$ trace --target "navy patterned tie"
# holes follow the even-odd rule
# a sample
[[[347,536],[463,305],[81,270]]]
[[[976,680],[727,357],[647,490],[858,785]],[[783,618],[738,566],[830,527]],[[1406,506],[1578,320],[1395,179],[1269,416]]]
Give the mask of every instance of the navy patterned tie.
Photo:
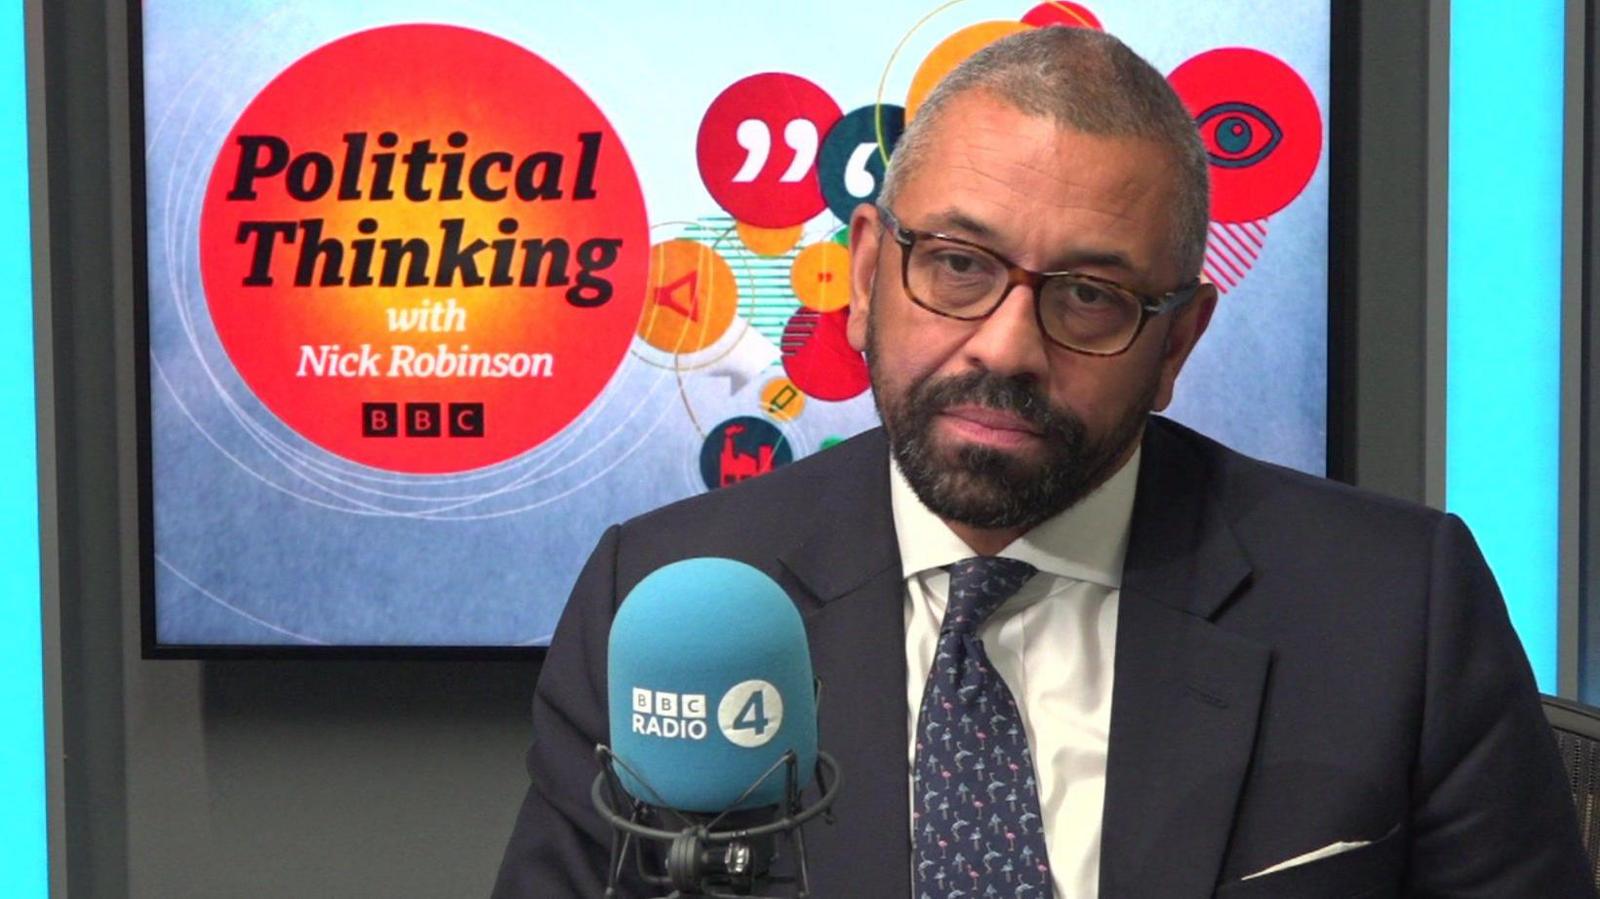
[[[1010,690],[992,666],[976,633],[982,623],[1037,571],[1024,561],[992,557],[974,557],[950,565],[949,598],[917,722],[914,782],[915,899],[1049,899],[1053,894],[1033,764],[1022,719]]]

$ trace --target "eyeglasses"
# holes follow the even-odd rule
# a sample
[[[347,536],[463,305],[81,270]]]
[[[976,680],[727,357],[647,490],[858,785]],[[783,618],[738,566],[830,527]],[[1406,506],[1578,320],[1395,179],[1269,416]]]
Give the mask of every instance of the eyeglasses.
[[[1178,310],[1195,297],[1202,283],[1197,279],[1160,297],[1146,296],[1107,279],[1072,271],[1038,272],[1026,269],[981,245],[939,233],[905,228],[890,211],[880,206],[878,210],[895,241],[902,247],[902,282],[906,293],[916,305],[937,315],[964,321],[983,320],[994,313],[1016,285],[1025,285],[1034,292],[1036,318],[1042,333],[1053,343],[1072,351],[1093,356],[1113,356],[1125,352],[1139,336],[1149,318]]]

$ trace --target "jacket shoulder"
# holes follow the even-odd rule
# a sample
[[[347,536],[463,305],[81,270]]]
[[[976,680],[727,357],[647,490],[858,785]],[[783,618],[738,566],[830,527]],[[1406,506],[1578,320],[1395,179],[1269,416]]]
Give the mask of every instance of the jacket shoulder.
[[[1329,542],[1347,545],[1409,537],[1424,542],[1431,540],[1447,513],[1413,501],[1405,500],[1247,456],[1193,430],[1165,419],[1154,419],[1153,436],[1177,452],[1187,453],[1197,460],[1208,481],[1207,489],[1226,519],[1245,536],[1314,539],[1320,535]]]
[[[1344,510],[1388,517],[1415,518],[1432,524],[1444,513],[1425,505],[1255,458],[1232,449],[1205,435],[1170,420],[1158,418],[1152,422],[1163,440],[1171,442],[1200,460],[1208,472],[1219,498],[1231,505],[1248,504],[1267,498],[1291,499],[1336,511]]]

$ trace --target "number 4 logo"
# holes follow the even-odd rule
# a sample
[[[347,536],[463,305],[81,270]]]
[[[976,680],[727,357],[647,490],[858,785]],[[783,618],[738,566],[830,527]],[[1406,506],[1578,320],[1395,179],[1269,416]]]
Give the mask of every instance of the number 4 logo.
[[[781,730],[783,707],[781,695],[775,686],[768,682],[756,679],[742,682],[729,689],[720,702],[718,708],[718,721],[720,730],[729,741],[740,747],[753,748],[766,744]]]
[[[770,720],[764,715],[764,692],[758,691],[752,694],[735,717],[734,724],[734,730],[752,730],[756,736],[765,735]]]

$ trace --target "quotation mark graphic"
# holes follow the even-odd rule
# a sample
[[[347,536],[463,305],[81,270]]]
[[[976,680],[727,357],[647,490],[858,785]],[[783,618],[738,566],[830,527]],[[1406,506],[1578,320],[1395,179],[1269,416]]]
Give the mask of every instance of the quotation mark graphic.
[[[889,104],[874,104],[855,109],[837,121],[824,139],[817,164],[821,190],[829,210],[842,221],[848,221],[857,204],[876,202],[887,161],[904,128],[904,108]]]
[[[777,180],[784,183],[795,183],[804,179],[815,161],[819,143],[816,124],[806,119],[792,119],[783,127],[784,142],[793,153],[791,160]],[[766,166],[771,150],[771,132],[765,120],[751,118],[740,122],[736,130],[736,143],[748,153],[745,161],[731,179],[735,183],[753,182]]]
[[[816,168],[822,138],[842,116],[839,106],[823,89],[807,79],[792,74],[771,72],[749,76],[730,85],[712,101],[703,118],[697,135],[696,156],[701,179],[714,200],[738,221],[763,228],[784,228],[806,222],[826,208]],[[784,147],[774,148],[779,139]]]

